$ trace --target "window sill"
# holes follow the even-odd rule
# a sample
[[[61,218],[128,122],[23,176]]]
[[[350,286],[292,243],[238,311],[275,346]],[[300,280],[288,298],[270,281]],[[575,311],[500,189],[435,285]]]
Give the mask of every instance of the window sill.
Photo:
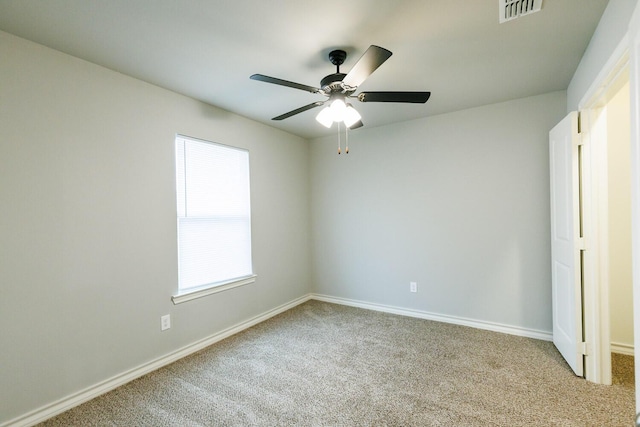
[[[252,275],[240,278],[214,284],[179,293],[171,297],[174,304],[175,305],[199,298],[245,285],[254,283],[257,275]]]

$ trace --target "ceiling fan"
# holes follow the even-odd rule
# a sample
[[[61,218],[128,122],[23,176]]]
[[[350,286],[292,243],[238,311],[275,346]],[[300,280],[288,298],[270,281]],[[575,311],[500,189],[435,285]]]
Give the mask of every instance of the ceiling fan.
[[[340,65],[344,63],[347,56],[346,52],[342,50],[334,50],[329,53],[329,61],[337,67],[336,72],[325,77],[321,80],[319,88],[293,82],[260,74],[251,75],[250,79],[293,88],[323,95],[329,99],[317,101],[275,117],[271,120],[282,120],[303,112],[323,105],[328,102],[329,106],[324,108],[317,116],[316,120],[328,128],[335,122],[344,122],[346,127],[350,129],[355,129],[363,126],[360,115],[348,101],[353,98],[361,102],[424,103],[430,98],[430,92],[383,91],[355,93],[360,85],[381,65],[391,56],[392,52],[379,46],[371,45],[347,74],[340,73]]]

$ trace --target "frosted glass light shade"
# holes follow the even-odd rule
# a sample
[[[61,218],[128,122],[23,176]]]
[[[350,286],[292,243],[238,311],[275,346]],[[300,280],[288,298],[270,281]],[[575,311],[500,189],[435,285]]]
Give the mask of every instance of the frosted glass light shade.
[[[349,104],[346,108],[345,110],[344,117],[344,122],[346,127],[350,127],[360,120],[361,119],[361,115],[357,112],[355,108]]]
[[[345,102],[341,99],[335,99],[331,104],[330,108],[331,112],[333,115],[333,121],[338,122],[340,122],[344,120],[344,116],[346,111],[346,106]]]
[[[316,119],[319,123],[328,128],[332,127],[333,119],[333,115],[330,108],[328,107],[324,107],[316,117]]]

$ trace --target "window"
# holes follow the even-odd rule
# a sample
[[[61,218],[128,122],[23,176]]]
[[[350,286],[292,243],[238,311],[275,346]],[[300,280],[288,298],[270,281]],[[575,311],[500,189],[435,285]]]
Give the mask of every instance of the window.
[[[249,163],[249,153],[244,150],[180,136],[176,136],[176,178],[179,292],[172,300],[177,303],[253,282],[256,278],[252,271]]]

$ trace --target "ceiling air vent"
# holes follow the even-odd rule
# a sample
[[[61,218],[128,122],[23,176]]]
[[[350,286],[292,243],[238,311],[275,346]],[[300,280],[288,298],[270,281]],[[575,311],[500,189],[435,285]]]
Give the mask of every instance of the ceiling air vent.
[[[499,0],[499,14],[500,24],[517,18],[521,16],[540,11],[542,4],[542,0]]]

